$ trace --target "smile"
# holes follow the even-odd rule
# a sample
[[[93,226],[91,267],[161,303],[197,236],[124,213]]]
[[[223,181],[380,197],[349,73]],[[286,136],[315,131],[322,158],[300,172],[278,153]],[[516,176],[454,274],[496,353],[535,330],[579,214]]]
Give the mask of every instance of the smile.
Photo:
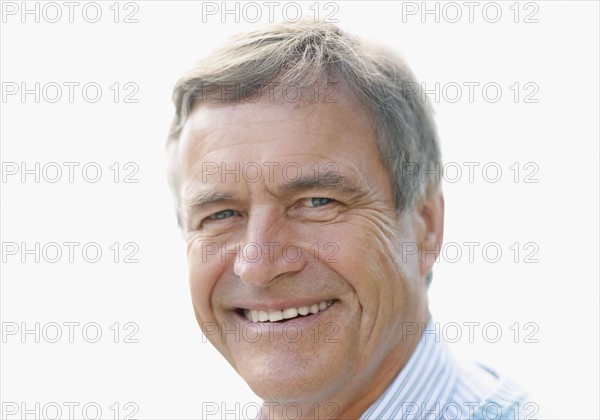
[[[306,316],[310,314],[315,314],[326,309],[334,303],[334,300],[327,300],[308,306],[293,307],[275,311],[267,310],[244,309],[243,314],[250,322],[277,322],[285,319],[286,320],[295,318],[299,316]]]

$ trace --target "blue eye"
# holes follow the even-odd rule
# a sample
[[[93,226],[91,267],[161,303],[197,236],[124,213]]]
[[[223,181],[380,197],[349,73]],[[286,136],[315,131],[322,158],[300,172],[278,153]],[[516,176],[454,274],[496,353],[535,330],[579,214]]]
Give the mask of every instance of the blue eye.
[[[323,206],[328,204],[334,201],[333,199],[324,197],[313,197],[309,199],[310,201],[311,206],[316,207]]]
[[[225,219],[234,216],[235,213],[234,210],[228,209],[226,210],[220,211],[215,213],[208,217],[209,219],[216,220]]]

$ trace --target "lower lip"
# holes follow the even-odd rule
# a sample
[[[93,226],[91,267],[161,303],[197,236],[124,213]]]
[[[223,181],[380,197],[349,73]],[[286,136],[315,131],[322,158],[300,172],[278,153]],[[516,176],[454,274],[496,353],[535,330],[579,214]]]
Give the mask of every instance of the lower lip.
[[[326,308],[316,313],[303,316],[300,315],[294,318],[289,319],[276,322],[253,322],[249,320],[243,315],[236,313],[237,316],[242,320],[245,325],[251,324],[262,330],[269,331],[274,331],[283,330],[291,324],[294,324],[298,327],[303,328],[311,326],[323,316],[328,313],[331,308],[335,306],[338,302],[336,301]]]

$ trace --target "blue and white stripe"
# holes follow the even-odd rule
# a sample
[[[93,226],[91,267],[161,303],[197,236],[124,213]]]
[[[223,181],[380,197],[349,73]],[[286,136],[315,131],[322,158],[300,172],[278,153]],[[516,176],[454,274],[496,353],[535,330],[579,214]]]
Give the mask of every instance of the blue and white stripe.
[[[361,416],[361,420],[382,419],[442,419],[446,420],[472,418],[481,405],[498,387],[499,379],[494,373],[478,365],[463,365],[454,358],[432,320],[427,325],[421,339],[407,363],[398,375],[376,402]]]

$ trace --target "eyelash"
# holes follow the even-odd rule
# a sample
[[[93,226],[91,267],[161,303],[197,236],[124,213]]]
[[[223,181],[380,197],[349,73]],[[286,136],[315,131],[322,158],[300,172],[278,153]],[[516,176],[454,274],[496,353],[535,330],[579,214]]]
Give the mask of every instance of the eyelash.
[[[314,206],[308,206],[311,207],[323,207],[334,202],[335,200],[331,198],[325,197],[311,197],[304,200],[329,200],[326,204]]]
[[[232,209],[225,209],[227,210],[222,210],[218,212],[212,214],[207,217],[208,220],[223,220],[224,218],[217,217],[219,214],[227,212],[236,213],[236,211]],[[227,218],[229,217],[224,217]]]
[[[228,219],[240,213],[232,209],[225,209],[212,214],[205,218],[202,223],[206,221],[216,221]],[[299,201],[301,204],[303,201],[310,200],[327,200],[326,204],[308,206],[306,207],[316,208],[325,207],[335,202],[337,200],[327,197],[311,197]],[[218,216],[224,213],[228,213],[231,215],[228,217],[220,217]],[[315,204],[312,201],[311,204]]]

